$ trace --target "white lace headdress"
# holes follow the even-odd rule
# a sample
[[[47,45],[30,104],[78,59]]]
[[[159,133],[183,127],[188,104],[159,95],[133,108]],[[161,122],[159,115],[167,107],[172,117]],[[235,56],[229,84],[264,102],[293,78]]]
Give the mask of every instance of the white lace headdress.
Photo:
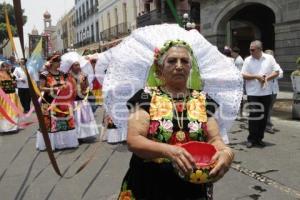
[[[218,51],[218,49],[207,41],[198,31],[194,30],[187,31],[174,24],[163,24],[144,27],[133,31],[131,35],[124,39],[122,43],[107,52],[108,60],[107,67],[107,72],[104,78],[103,89],[105,99],[104,104],[108,113],[112,118],[115,124],[120,130],[122,137],[126,137],[127,131],[127,125],[128,111],[126,105],[127,100],[136,93],[139,89],[144,88],[149,70],[154,60],[154,52],[155,48],[160,48],[168,40],[174,40],[179,39],[187,42],[192,48],[198,63],[201,76],[204,86],[203,90],[209,94],[220,106],[216,116],[224,141],[228,143],[227,131],[229,130],[238,112],[242,95],[242,78],[240,73],[231,61]]]
[[[80,65],[81,70],[88,76],[88,80],[90,84],[94,78],[94,74],[92,66],[88,60],[81,56],[76,52],[69,52],[61,56],[61,64],[59,70],[65,73],[68,73],[72,65],[76,62],[78,62]]]

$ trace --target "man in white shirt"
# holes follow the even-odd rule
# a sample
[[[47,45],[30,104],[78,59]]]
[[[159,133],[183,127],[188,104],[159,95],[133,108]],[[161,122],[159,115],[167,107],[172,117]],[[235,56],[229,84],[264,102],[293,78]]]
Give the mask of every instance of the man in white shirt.
[[[231,55],[234,60],[235,65],[239,70],[240,72],[242,69],[244,61],[242,57],[239,55],[240,51],[241,50],[237,47],[233,47],[231,51]]]
[[[21,58],[20,65],[19,67],[18,65],[15,69],[13,73],[16,78],[18,91],[18,95],[20,99],[20,101],[24,110],[24,114],[25,113],[29,112],[30,108],[31,99],[30,92],[26,75],[22,67],[25,67],[26,60],[22,59]]]
[[[279,75],[279,70],[275,60],[272,56],[267,54],[263,53],[262,48],[262,42],[257,40],[250,43],[250,56],[245,59],[241,72],[245,81],[246,86],[246,90],[248,101],[249,106],[250,104],[249,127],[249,134],[247,140],[247,147],[250,148],[256,145],[263,147],[266,145],[262,140],[264,138],[264,134],[266,127],[267,122],[267,118],[269,111],[272,98],[271,96],[272,92],[272,84],[269,83]]]

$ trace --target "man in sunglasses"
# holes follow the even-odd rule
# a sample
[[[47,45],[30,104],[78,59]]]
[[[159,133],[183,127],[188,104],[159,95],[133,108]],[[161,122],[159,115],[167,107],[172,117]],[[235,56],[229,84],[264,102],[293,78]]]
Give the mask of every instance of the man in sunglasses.
[[[268,84],[279,75],[279,70],[275,60],[272,56],[264,53],[263,51],[262,42],[258,40],[256,40],[250,43],[250,56],[246,58],[241,71],[246,85],[246,92],[248,96],[249,111],[250,113],[248,121],[249,121],[249,133],[246,146],[249,148],[253,147],[254,145],[264,147],[265,143],[262,141],[266,127],[267,123],[267,117],[270,110],[270,106],[272,98],[272,84]]]

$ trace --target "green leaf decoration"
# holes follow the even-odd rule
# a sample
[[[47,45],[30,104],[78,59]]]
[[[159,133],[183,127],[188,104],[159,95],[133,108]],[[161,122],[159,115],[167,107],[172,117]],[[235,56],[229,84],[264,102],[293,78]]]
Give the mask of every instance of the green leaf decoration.
[[[198,64],[196,60],[195,56],[191,56],[193,57],[192,60],[192,67],[188,81],[188,85],[187,87],[191,89],[198,90],[202,90],[203,84],[202,86],[202,82],[199,70]]]
[[[169,141],[170,137],[171,138],[172,135],[173,134],[167,131],[162,131],[162,134],[166,142]]]
[[[165,137],[161,134],[157,134],[157,139],[162,142],[164,138]]]
[[[198,136],[198,133],[196,132],[190,132],[189,135],[192,140],[197,140]]]
[[[125,181],[122,186],[122,191],[128,190],[127,189],[127,182]]]

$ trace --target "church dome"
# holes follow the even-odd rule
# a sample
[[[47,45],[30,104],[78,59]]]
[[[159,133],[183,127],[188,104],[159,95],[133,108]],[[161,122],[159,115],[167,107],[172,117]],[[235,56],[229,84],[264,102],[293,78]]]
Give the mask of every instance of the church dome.
[[[47,11],[43,14],[45,20],[46,19],[50,19],[51,18],[51,14]]]

